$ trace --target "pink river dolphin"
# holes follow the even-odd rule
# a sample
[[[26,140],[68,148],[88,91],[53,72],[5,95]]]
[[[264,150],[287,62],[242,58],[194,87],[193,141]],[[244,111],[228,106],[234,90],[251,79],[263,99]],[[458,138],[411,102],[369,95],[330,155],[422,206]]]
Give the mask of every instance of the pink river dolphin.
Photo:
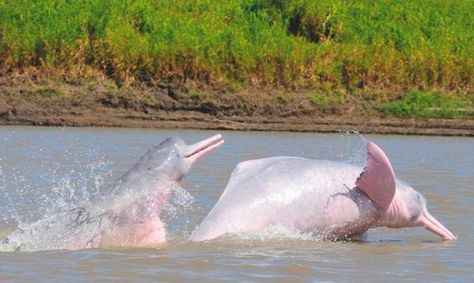
[[[381,226],[396,228],[421,226],[447,240],[455,240],[455,236],[429,213],[426,206],[426,199],[418,192],[405,183],[396,179],[394,171],[386,154],[374,142],[368,142],[366,167],[362,168],[344,163],[295,157],[275,157],[246,161],[238,164],[219,200],[202,222],[191,235],[191,241],[201,241],[213,239],[221,235],[261,231],[273,225],[280,225],[306,233],[311,233],[321,239],[332,240],[345,240],[358,239],[370,228]]]
[[[170,138],[149,150],[127,173],[120,177],[116,185],[111,187],[109,191],[102,191],[101,197],[54,215],[49,216],[34,223],[20,226],[1,242],[0,249],[7,250],[36,250],[59,249],[103,248],[124,246],[131,247],[156,247],[166,242],[166,225],[162,222],[160,215],[177,185],[198,159],[223,144],[222,135],[216,135],[198,143],[188,146],[179,138]]]

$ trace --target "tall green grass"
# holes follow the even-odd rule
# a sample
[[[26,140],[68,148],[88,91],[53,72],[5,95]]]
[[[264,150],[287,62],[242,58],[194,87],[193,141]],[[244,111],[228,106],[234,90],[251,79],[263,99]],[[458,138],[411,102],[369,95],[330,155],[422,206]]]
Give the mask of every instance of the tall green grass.
[[[324,91],[343,90],[350,92],[360,89],[384,89],[394,91],[405,91],[411,89],[430,89],[472,91],[474,74],[474,0],[435,0],[393,1],[294,0],[183,0],[179,1],[161,0],[150,1],[88,0],[77,1],[59,0],[0,0],[0,71],[4,75],[19,69],[31,67],[53,71],[58,69],[69,70],[82,66],[92,68],[115,80],[118,84],[149,83],[166,80],[194,80],[204,84],[225,85],[230,81],[246,84],[314,88]]]

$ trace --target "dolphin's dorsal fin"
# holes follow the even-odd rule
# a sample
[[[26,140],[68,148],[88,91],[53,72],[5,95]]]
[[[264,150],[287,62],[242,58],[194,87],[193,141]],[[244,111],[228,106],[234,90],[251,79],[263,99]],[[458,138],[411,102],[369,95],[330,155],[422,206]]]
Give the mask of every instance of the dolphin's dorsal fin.
[[[381,208],[385,210],[388,208],[395,194],[396,186],[395,173],[388,158],[381,148],[372,142],[368,142],[367,147],[367,164],[356,181],[356,187],[365,193],[365,194]]]

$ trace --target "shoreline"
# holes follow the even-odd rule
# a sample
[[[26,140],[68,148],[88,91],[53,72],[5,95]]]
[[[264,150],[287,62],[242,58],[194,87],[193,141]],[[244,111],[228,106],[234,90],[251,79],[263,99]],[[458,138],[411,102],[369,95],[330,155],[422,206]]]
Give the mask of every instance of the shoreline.
[[[202,115],[202,113],[186,113],[185,117],[178,113],[164,113],[158,116],[142,115],[132,115],[117,111],[116,115],[109,115],[97,114],[92,117],[86,117],[72,114],[55,116],[49,115],[30,117],[13,117],[9,119],[0,118],[0,125],[39,126],[97,127],[117,127],[140,128],[175,129],[218,130],[249,131],[274,131],[328,133],[355,132],[366,134],[443,136],[455,136],[474,137],[474,121],[459,119],[387,119],[363,117],[359,118],[330,116],[319,118],[300,117],[296,118],[264,117],[228,117],[220,118],[210,115]]]
[[[283,92],[279,89],[248,88],[237,92],[223,92],[212,89],[191,89],[170,85],[162,87],[122,88],[111,91],[99,85],[95,90],[87,89],[87,86],[75,86],[59,82],[47,84],[20,84],[0,85],[0,125],[31,125],[87,127],[125,127],[171,129],[189,129],[263,131],[316,132],[332,133],[345,132],[357,132],[368,134],[426,135],[437,136],[474,136],[474,118],[473,114],[460,118],[399,118],[382,115],[375,101],[353,98],[345,103],[333,103],[323,107],[308,100],[308,92]]]
[[[133,5],[124,5],[119,2],[72,2],[67,5],[25,5],[11,0],[0,6],[0,92],[0,124],[68,126],[100,126],[321,132],[358,131],[364,133],[474,136],[474,39],[472,35],[474,2],[465,0],[401,2],[353,1],[248,1],[234,0],[221,3],[202,1],[198,6],[192,1],[135,1]]]

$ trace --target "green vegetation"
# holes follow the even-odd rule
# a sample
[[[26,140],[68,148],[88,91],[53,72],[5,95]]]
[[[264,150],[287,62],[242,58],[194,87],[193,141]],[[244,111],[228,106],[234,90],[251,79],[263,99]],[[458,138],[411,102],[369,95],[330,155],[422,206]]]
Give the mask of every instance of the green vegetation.
[[[307,96],[308,100],[314,105],[316,106],[322,111],[326,113],[336,112],[337,106],[344,103],[345,101],[345,97],[337,93],[330,94],[326,93],[316,93]]]
[[[0,0],[0,77],[33,69],[45,74],[68,76],[92,74],[113,80],[118,85],[154,85],[164,81],[195,81],[197,85],[209,85],[233,92],[244,86],[262,86],[291,89],[307,89],[327,93],[342,92],[350,95],[361,91],[382,90],[391,94],[388,100],[414,89],[472,93],[474,74],[474,0],[416,0],[412,1],[384,0],[380,1],[306,0],[184,0],[180,1],[162,0],[149,1],[95,0],[72,1],[64,0],[22,0],[14,1]],[[384,106],[384,112],[400,116],[425,115],[427,110],[411,109],[408,102],[421,103],[431,99],[443,104],[444,100],[433,93],[428,98],[418,92],[414,92],[397,102]],[[316,95],[309,98],[316,106],[330,107],[337,99]],[[434,102],[428,108],[442,107]],[[91,84],[86,88],[92,91],[96,85]]]
[[[460,98],[455,96],[450,96],[437,92],[429,92],[413,91],[404,96],[398,101],[383,104],[382,107],[383,112],[388,115],[392,115],[405,118],[415,117],[438,118],[449,118],[466,116],[468,109],[468,103]]]

